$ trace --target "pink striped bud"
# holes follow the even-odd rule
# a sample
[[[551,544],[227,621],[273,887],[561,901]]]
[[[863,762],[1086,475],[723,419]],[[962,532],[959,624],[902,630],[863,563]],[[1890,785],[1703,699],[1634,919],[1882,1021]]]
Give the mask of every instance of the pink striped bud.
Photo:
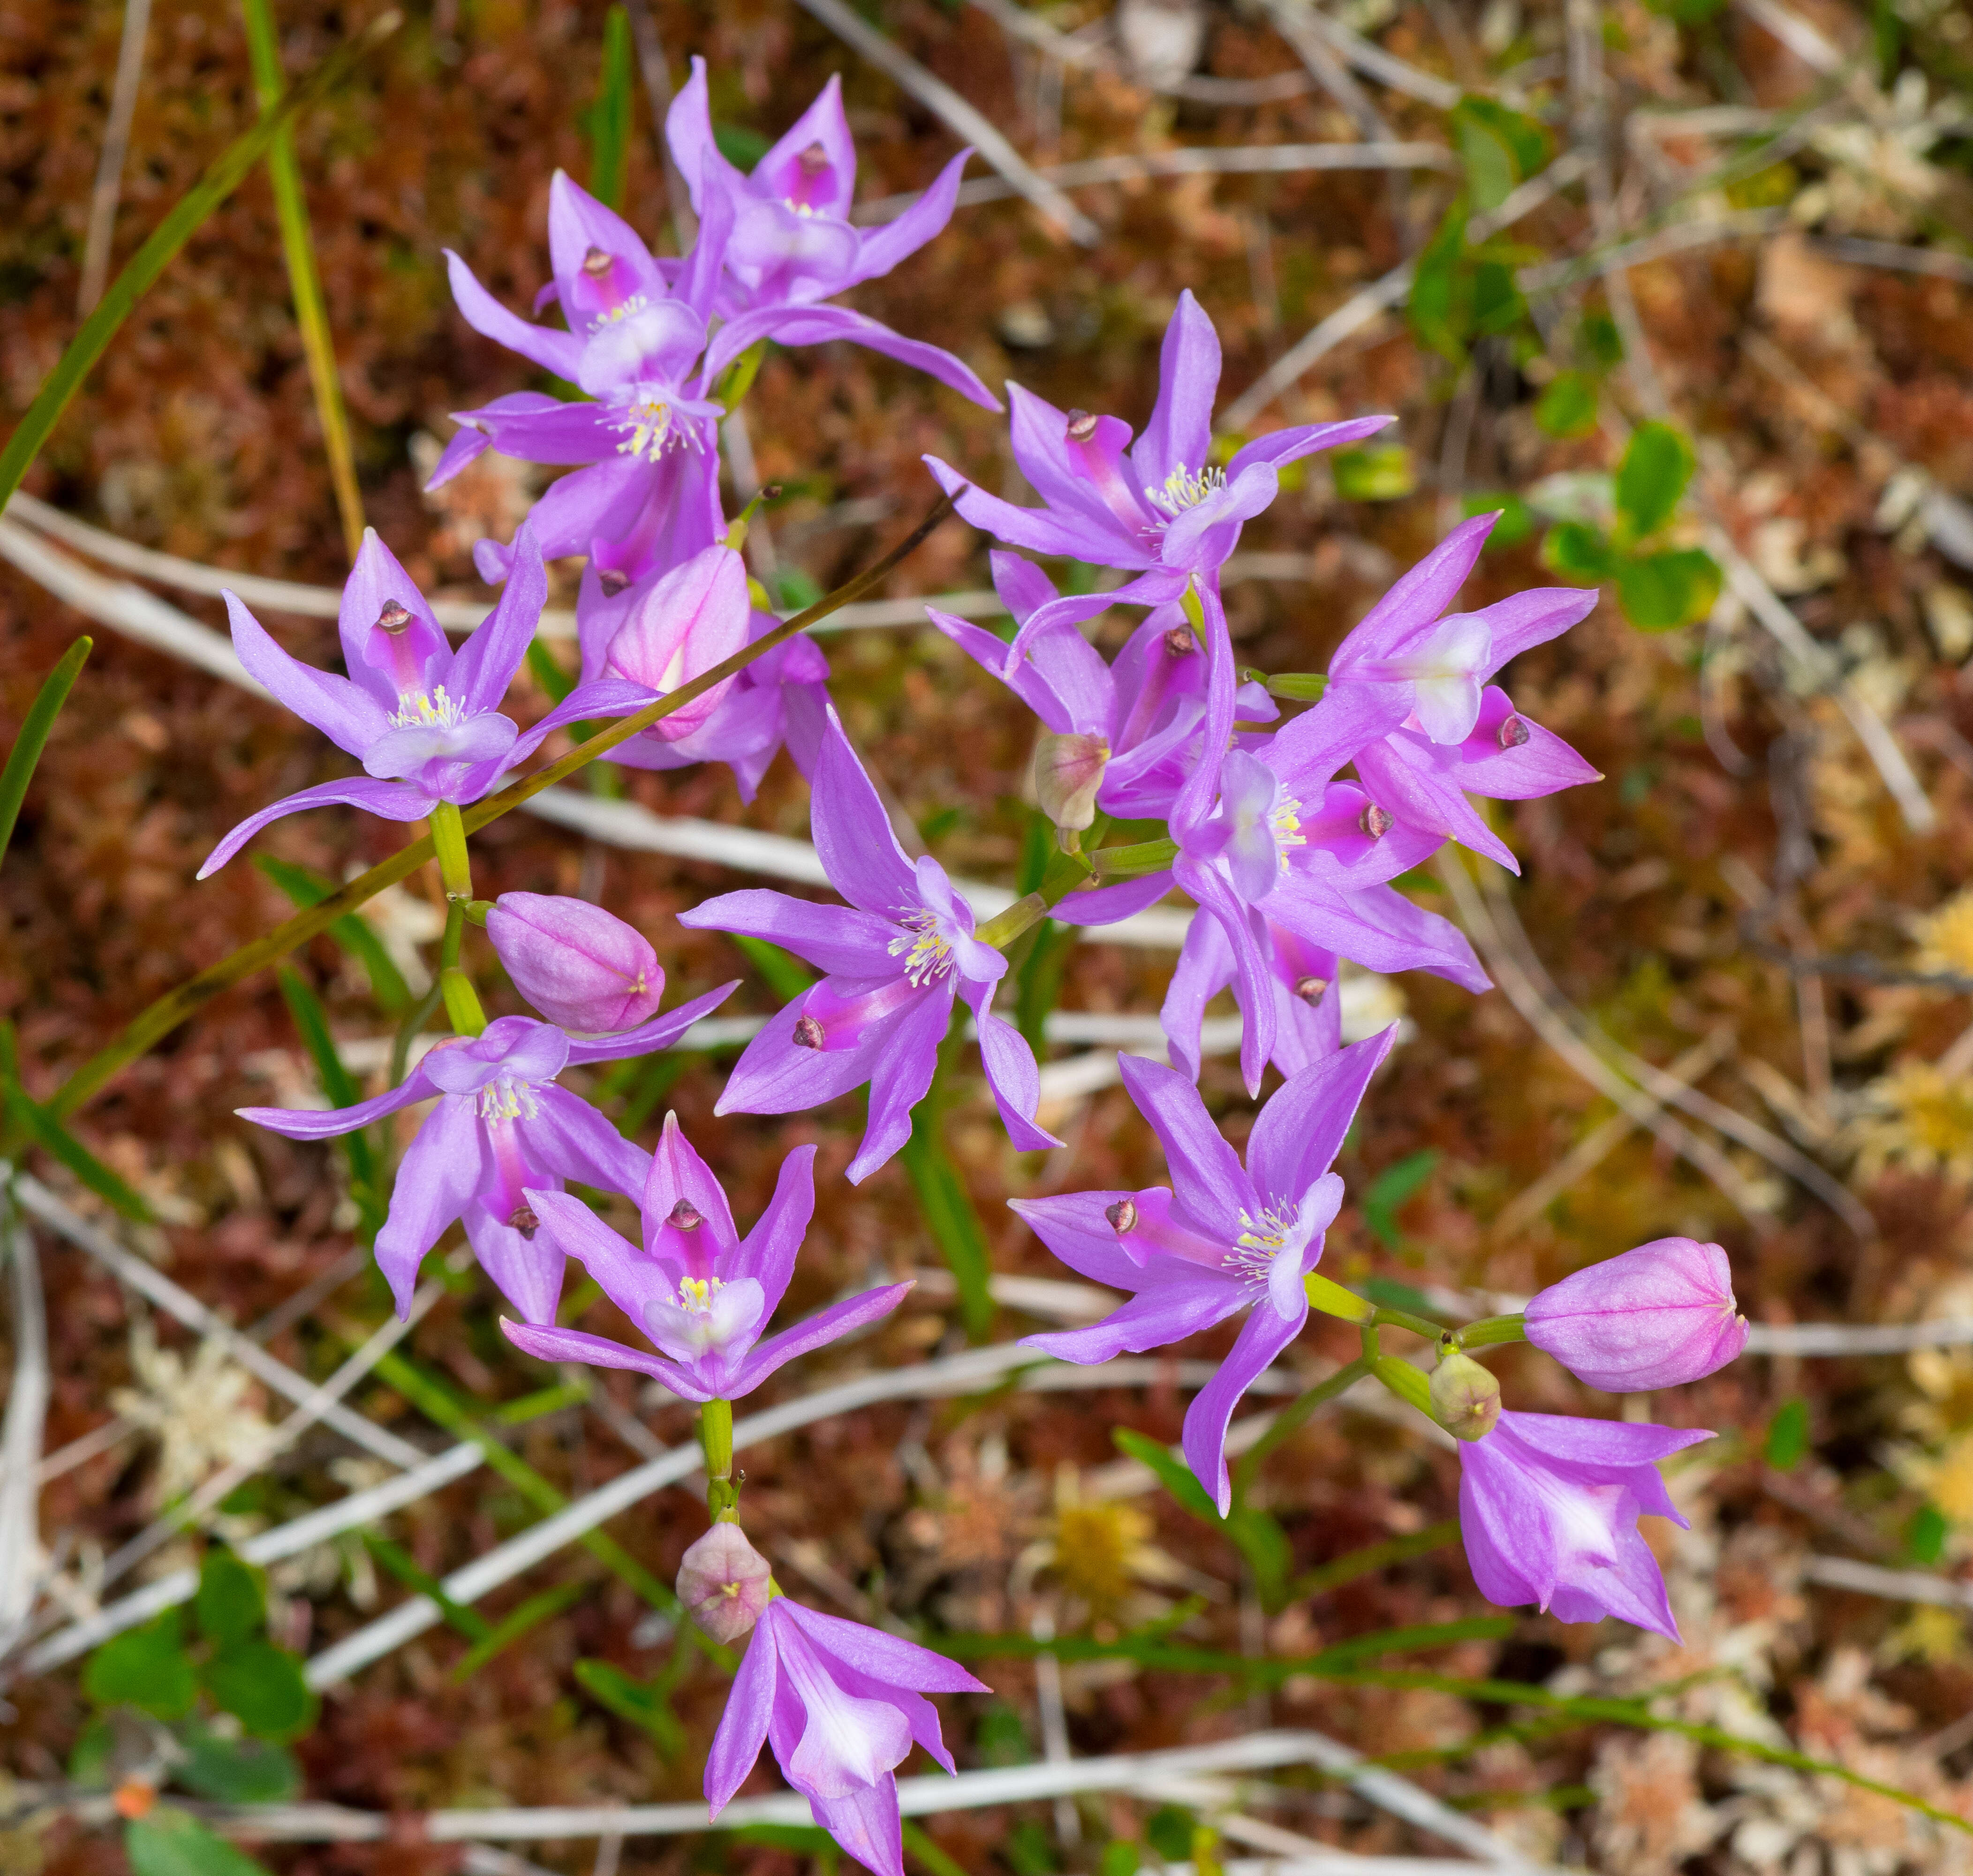
[[[1081,831],[1093,824],[1097,796],[1111,752],[1107,738],[1094,734],[1048,732],[1040,737],[1035,754],[1034,774],[1037,800],[1045,815],[1056,827]]]
[[[665,977],[652,945],[630,925],[592,903],[561,896],[510,892],[502,895],[486,918],[486,930],[501,962],[522,995],[551,1023],[568,1031],[587,1034],[613,1033],[643,1023],[657,1013]]]
[[[1591,1387],[1612,1392],[1640,1392],[1696,1380],[1725,1366],[1745,1347],[1749,1325],[1737,1311],[1728,1260],[1720,1246],[1676,1237],[1655,1240],[1575,1273],[1536,1295],[1526,1310],[1526,1337]]]

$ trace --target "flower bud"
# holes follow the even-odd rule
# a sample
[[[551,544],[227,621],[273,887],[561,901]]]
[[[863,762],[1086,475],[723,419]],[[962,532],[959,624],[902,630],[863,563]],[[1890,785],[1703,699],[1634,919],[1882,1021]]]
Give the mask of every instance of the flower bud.
[[[1429,1393],[1432,1416],[1438,1423],[1459,1439],[1469,1442],[1481,1440],[1494,1430],[1502,1409],[1498,1380],[1484,1365],[1463,1353],[1454,1352],[1442,1357],[1431,1377]]]
[[[657,1013],[665,977],[652,945],[632,928],[596,905],[565,897],[510,892],[502,895],[486,918],[486,930],[501,962],[521,994],[549,1021],[568,1031],[592,1034],[617,1032],[645,1021]]]
[[[751,1631],[770,1599],[771,1566],[755,1550],[736,1523],[715,1523],[684,1553],[676,1584],[677,1595],[699,1627],[714,1640],[724,1643],[735,1641]]]
[[[1728,1261],[1722,1247],[1683,1237],[1655,1240],[1579,1272],[1539,1294],[1526,1309],[1526,1337],[1591,1387],[1612,1392],[1638,1392],[1690,1382],[1713,1373],[1734,1358],[1746,1344],[1749,1325],[1737,1311]]]
[[[1111,753],[1108,739],[1094,734],[1049,732],[1040,737],[1035,755],[1034,777],[1037,799],[1043,813],[1057,828],[1083,830],[1094,823],[1097,796]]]

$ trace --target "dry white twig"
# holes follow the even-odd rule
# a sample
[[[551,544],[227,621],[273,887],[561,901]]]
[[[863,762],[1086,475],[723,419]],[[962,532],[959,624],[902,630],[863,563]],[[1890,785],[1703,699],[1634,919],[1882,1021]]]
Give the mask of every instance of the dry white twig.
[[[98,166],[92,191],[77,300],[77,318],[86,319],[100,303],[108,282],[114,226],[132,126],[139,97],[151,0],[126,0],[119,54]]]
[[[798,0],[802,6],[940,119],[952,133],[974,149],[1052,224],[1084,247],[1099,244],[1102,231],[1057,188],[1040,177],[996,127],[970,103],[939,80],[840,0]]]
[[[1,1197],[0,1243],[12,1272],[12,1371],[0,1445],[0,1647],[21,1629],[33,1608],[41,1567],[38,1520],[40,1460],[51,1389],[46,1317],[38,1250],[32,1236]]]
[[[95,1258],[132,1288],[202,1335],[219,1338],[233,1359],[286,1399],[300,1403],[316,1393],[316,1384],[275,1358],[182,1287],[69,1210],[52,1192],[30,1176],[20,1175],[14,1187],[21,1204],[70,1243]],[[323,1411],[322,1422],[377,1457],[401,1468],[418,1466],[428,1458],[423,1451],[337,1403]]]
[[[1803,1573],[1807,1581],[1887,1599],[1920,1603],[1973,1611],[1973,1583],[1952,1580],[1919,1571],[1893,1570],[1840,1557],[1813,1556],[1807,1560]]]

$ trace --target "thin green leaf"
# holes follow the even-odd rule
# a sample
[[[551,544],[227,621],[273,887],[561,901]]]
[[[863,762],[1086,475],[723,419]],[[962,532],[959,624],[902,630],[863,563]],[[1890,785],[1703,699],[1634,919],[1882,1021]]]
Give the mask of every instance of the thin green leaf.
[[[42,683],[0,774],[0,859],[4,859],[28,786],[57,715],[90,654],[93,640],[84,636],[74,642]]]
[[[983,1343],[990,1332],[995,1311],[990,1287],[990,1258],[984,1229],[960,1174],[951,1158],[944,1132],[942,1091],[952,1053],[962,1032],[957,1020],[941,1046],[931,1087],[912,1112],[911,1134],[899,1154],[915,1191],[921,1216],[956,1282],[962,1323],[970,1341]]]
[[[628,14],[622,5],[615,5],[606,16],[600,81],[597,100],[587,116],[591,152],[591,193],[610,208],[620,210],[623,205],[633,111],[632,52]]]
[[[773,994],[787,1002],[811,988],[816,980],[812,974],[789,953],[771,942],[746,934],[734,933],[727,935],[754,967]]]
[[[347,552],[353,562],[363,542],[364,518],[354,453],[325,301],[313,253],[308,214],[293,145],[292,126],[283,124],[267,148],[267,159],[295,307]],[[277,104],[285,83],[270,0],[241,0],[257,93],[263,112]]]
[[[686,1739],[682,1725],[671,1712],[666,1691],[656,1685],[639,1681],[610,1664],[592,1658],[576,1661],[572,1672],[578,1684],[608,1711],[646,1731],[668,1757],[682,1750]]]
[[[336,85],[363,57],[398,28],[403,16],[394,10],[381,15],[309,74],[224,151],[127,263],[60,359],[0,453],[0,509],[12,496],[66,407],[136,303],[194,234],[260,162],[283,126]]]
[[[1426,1182],[1438,1164],[1440,1155],[1435,1149],[1425,1149],[1404,1157],[1379,1174],[1366,1189],[1361,1204],[1365,1221],[1379,1239],[1390,1249],[1400,1249],[1405,1240],[1395,1219],[1397,1213]]]
[[[538,638],[530,641],[525,658],[531,674],[556,706],[562,702],[574,688],[577,677],[561,665],[551,650]]]
[[[337,919],[327,928],[327,935],[365,969],[379,1007],[388,1017],[401,1017],[411,1009],[414,1000],[407,983],[374,928],[360,914],[351,913]],[[257,854],[251,863],[299,908],[307,909],[321,902],[336,889],[332,881],[311,869],[270,855]]]
[[[404,1586],[430,1599],[450,1626],[474,1643],[484,1640],[492,1631],[492,1625],[475,1611],[453,1600],[437,1580],[424,1571],[398,1545],[371,1534],[363,1533],[363,1541],[375,1560]]]
[[[1322,1593],[1357,1578],[1456,1542],[1460,1536],[1457,1519],[1445,1521],[1418,1531],[1359,1548],[1299,1575],[1289,1586],[1289,1599],[1296,1600]]]
[[[903,1850],[924,1867],[934,1876],[970,1876],[964,1867],[939,1847],[921,1826],[911,1819],[904,1819],[901,1825]]]
[[[1113,1429],[1112,1440],[1119,1450],[1148,1468],[1182,1508],[1199,1519],[1216,1525],[1220,1522],[1216,1507],[1187,1465],[1164,1443],[1133,1429],[1121,1428]]]
[[[515,1426],[570,1406],[580,1405],[589,1400],[592,1390],[586,1379],[544,1389],[494,1407],[489,1416],[495,1423],[505,1426]]]
[[[1212,1500],[1181,1457],[1155,1439],[1126,1428],[1113,1430],[1113,1439],[1121,1451],[1148,1466],[1183,1510],[1221,1532],[1239,1551],[1252,1572],[1262,1605],[1271,1611],[1283,1606],[1287,1570],[1291,1561],[1291,1546],[1279,1523],[1269,1513],[1238,1505],[1222,1519]]]
[[[346,1108],[362,1099],[361,1090],[339,1059],[323,1007],[314,993],[296,970],[284,964],[276,968],[277,983],[303,1040],[315,1063],[325,1093],[332,1106]],[[358,1127],[339,1137],[339,1143],[349,1169],[352,1195],[363,1215],[365,1229],[371,1239],[384,1223],[388,1207],[379,1190],[378,1170],[371,1142],[366,1130]]]
[[[125,1217],[137,1223],[155,1222],[149,1205],[128,1184],[95,1157],[44,1108],[28,1097],[20,1081],[15,1037],[11,1022],[0,1019],[0,1099],[13,1126],[25,1132],[80,1182]]]
[[[582,1597],[589,1586],[580,1581],[561,1585],[526,1599],[492,1629],[489,1634],[470,1648],[453,1672],[454,1683],[463,1682],[500,1652],[537,1626],[563,1612]]]
[[[126,1826],[124,1846],[133,1876],[270,1876],[265,1866],[185,1812],[165,1809]]]

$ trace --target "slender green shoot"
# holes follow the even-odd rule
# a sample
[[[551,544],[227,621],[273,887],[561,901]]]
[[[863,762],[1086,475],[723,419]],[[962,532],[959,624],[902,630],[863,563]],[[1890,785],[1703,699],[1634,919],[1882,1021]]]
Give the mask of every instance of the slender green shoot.
[[[29,784],[56,719],[92,648],[93,640],[86,636],[76,640],[41,685],[0,775],[0,859],[3,859]]]

